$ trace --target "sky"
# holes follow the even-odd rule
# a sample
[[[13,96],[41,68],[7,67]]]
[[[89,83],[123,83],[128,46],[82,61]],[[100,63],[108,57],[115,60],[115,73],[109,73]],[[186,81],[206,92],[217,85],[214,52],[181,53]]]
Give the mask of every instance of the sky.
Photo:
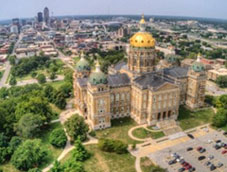
[[[124,15],[129,14],[136,15],[140,14],[151,15],[159,15],[182,16],[199,17],[227,19],[227,0],[0,0],[0,20],[7,19],[11,19],[17,17],[21,18],[28,17],[33,17],[37,15],[37,12],[42,11],[47,6],[50,10],[51,14],[55,16],[70,15],[89,15],[112,14],[117,14]]]

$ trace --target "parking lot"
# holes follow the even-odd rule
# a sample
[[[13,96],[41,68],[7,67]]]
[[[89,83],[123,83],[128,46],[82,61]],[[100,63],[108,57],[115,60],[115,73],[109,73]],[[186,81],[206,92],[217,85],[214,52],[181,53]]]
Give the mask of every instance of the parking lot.
[[[223,147],[217,150],[213,147],[216,142],[214,141],[219,140],[221,140],[221,142],[227,143],[227,137],[222,134],[222,133],[215,131],[206,135],[195,139],[191,139],[188,141],[181,144],[176,145],[172,147],[167,148],[157,152],[149,154],[149,158],[150,158],[156,163],[161,166],[166,168],[171,172],[178,172],[179,169],[183,167],[183,166],[180,162],[176,162],[171,165],[168,164],[170,160],[174,160],[173,154],[176,153],[182,158],[179,159],[184,159],[185,162],[189,163],[190,166],[195,167],[195,171],[198,172],[207,172],[211,171],[210,169],[210,168],[212,164],[217,168],[212,172],[227,172],[227,153],[223,154],[222,153],[223,151],[227,149],[223,148]],[[201,153],[197,150],[199,146],[205,149],[206,150],[202,153]],[[205,159],[201,160],[197,160],[201,156],[205,156]],[[190,147],[194,149],[190,151],[186,150]],[[220,167],[218,167],[218,164],[224,164]],[[209,161],[209,164],[206,163]],[[187,171],[189,170],[184,170]]]

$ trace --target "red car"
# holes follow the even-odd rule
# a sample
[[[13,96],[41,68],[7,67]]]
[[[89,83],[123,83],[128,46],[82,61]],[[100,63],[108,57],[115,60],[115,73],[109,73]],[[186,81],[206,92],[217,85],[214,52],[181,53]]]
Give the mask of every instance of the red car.
[[[203,148],[201,146],[199,147],[197,147],[197,151],[199,151]]]
[[[186,169],[184,170],[188,170],[193,167],[190,165],[188,165],[184,167]]]
[[[227,152],[227,150],[223,150],[222,153],[222,154],[226,154]]]

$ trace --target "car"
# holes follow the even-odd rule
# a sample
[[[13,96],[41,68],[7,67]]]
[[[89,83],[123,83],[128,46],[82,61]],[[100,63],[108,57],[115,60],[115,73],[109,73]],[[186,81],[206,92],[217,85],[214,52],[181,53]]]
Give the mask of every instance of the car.
[[[199,162],[200,161],[205,159],[207,157],[203,156],[199,156],[201,157],[198,157]]]
[[[221,147],[226,147],[227,145],[227,144],[223,142],[222,144],[221,142]]]
[[[216,169],[216,166],[212,164],[210,167],[210,171],[212,171]]]
[[[208,158],[208,160],[210,160],[214,159],[214,156],[213,155],[209,155]]]
[[[184,167],[185,170],[188,170],[193,166],[189,165]]]
[[[184,158],[183,160],[182,158],[179,162],[181,162],[179,163],[183,165],[185,162]]]
[[[189,162],[185,162],[181,165],[183,165],[183,167],[185,167],[191,164],[187,163]]]
[[[207,149],[203,148],[198,151],[201,153],[203,153],[207,151],[205,150]]]
[[[213,140],[208,140],[208,142],[209,144],[213,142]]]
[[[223,135],[227,135],[227,131],[223,133]]]
[[[210,166],[211,164],[210,160],[209,162],[208,160],[205,164],[206,166]]]
[[[192,147],[188,147],[187,150],[188,151],[192,151],[194,149]]]
[[[179,170],[178,168],[178,172],[182,172],[186,170],[184,168],[180,168]]]
[[[194,136],[193,135],[189,133],[189,134],[186,135],[192,139],[194,139]]]
[[[192,172],[196,170],[195,167],[192,167],[187,171]]]
[[[213,147],[217,150],[221,148],[219,145],[215,144]]]
[[[218,169],[219,168],[223,166],[223,163],[219,162],[217,165]]]
[[[214,142],[219,143],[221,142],[221,140],[217,140]]]
[[[170,165],[177,163],[176,162],[175,158],[174,160],[171,160],[167,163]]]
[[[197,146],[197,151],[199,151],[203,148],[200,146],[198,148]]]
[[[222,153],[222,154],[226,154],[227,152],[227,150],[223,150]]]

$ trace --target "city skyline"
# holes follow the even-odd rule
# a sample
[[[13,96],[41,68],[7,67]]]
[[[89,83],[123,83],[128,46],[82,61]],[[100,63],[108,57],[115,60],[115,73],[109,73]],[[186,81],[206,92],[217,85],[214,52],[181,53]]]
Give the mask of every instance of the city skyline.
[[[118,0],[114,1],[110,0],[107,1],[103,0],[88,2],[88,0],[77,0],[79,1],[65,0],[63,4],[61,0],[55,0],[55,2],[48,0],[35,1],[35,0],[27,1],[29,0],[18,0],[14,1],[10,0],[3,4],[0,8],[0,20],[10,19],[15,17],[24,18],[28,18],[36,16],[37,12],[41,11],[47,6],[50,10],[50,15],[58,16],[71,15],[134,15],[138,15],[143,13],[146,15],[156,15],[179,16],[195,17],[214,18],[227,19],[227,12],[225,9],[227,2],[223,0],[214,1],[212,0],[200,0],[199,2],[195,0],[188,1],[184,0],[173,0],[169,4],[170,0],[152,1],[144,0],[141,2],[126,0],[122,2]],[[130,6],[127,4],[131,4]]]

